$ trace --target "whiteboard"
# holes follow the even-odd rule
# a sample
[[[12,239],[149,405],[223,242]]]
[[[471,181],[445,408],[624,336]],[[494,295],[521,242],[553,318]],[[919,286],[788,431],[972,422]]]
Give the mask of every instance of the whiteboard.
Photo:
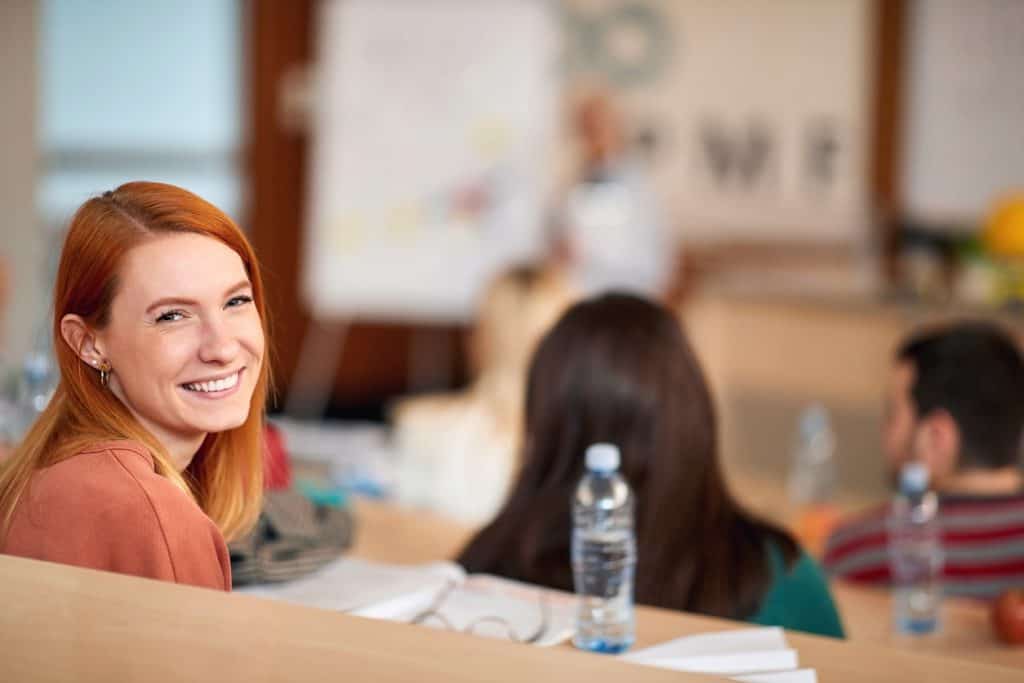
[[[971,223],[984,215],[996,194],[1014,188],[1024,187],[1024,4],[1018,0],[917,0],[911,4],[907,74],[906,133],[903,166],[906,212],[912,219],[942,224],[952,222]]]
[[[544,182],[556,116],[558,33],[552,4],[539,0],[429,0],[327,0],[321,8],[317,110],[315,114],[310,197],[303,276],[305,300],[316,317],[454,321],[468,319],[482,285],[505,264],[536,257],[543,247]]]

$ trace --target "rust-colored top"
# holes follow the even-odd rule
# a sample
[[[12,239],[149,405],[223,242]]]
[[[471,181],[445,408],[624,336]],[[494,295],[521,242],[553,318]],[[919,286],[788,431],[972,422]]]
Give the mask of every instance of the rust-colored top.
[[[1,553],[229,591],[231,587],[230,561],[224,538],[215,524],[189,496],[155,471],[153,455],[138,442],[122,440],[99,443],[55,464],[37,471],[16,507],[9,530],[0,547]]]

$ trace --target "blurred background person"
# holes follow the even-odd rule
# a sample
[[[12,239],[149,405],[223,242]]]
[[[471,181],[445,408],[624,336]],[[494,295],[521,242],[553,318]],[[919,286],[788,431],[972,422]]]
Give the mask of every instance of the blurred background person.
[[[458,561],[470,572],[489,573],[572,592],[570,500],[584,472],[583,452],[593,443],[615,443],[622,453],[621,472],[635,494],[637,551],[636,602],[840,637],[844,633],[822,572],[787,532],[746,512],[727,489],[718,461],[716,424],[712,400],[698,362],[676,318],[665,308],[635,296],[611,294],[580,302],[568,311],[541,342],[530,366],[522,467],[501,512],[462,550]]]
[[[55,395],[0,471],[1,553],[231,591],[231,574],[226,541],[246,531],[259,513],[263,479],[262,421],[270,372],[266,354],[264,294],[256,259],[242,232],[219,209],[183,189],[160,183],[132,182],[87,201],[72,218],[63,250],[54,292],[53,330],[61,379]]]
[[[519,265],[499,274],[488,286],[481,299],[470,342],[474,379],[465,391],[406,398],[398,401],[393,411],[394,437],[402,464],[399,496],[407,502],[424,506],[464,522],[476,524],[488,521],[503,500],[516,469],[521,439],[525,380],[529,360],[538,341],[576,296],[560,270],[531,265]]]
[[[574,179],[556,213],[553,254],[556,261],[565,265],[574,281],[584,294],[589,295],[612,289],[630,291],[658,297],[666,292],[676,261],[676,240],[667,227],[659,201],[642,162],[630,152],[623,114],[608,91],[592,91],[578,98],[572,109],[572,127],[579,157]]]
[[[944,587],[948,594],[992,600],[1004,590],[1024,583],[1024,478],[1021,467],[1021,440],[1024,433],[1024,362],[1015,340],[998,326],[980,322],[966,322],[921,332],[905,341],[896,354],[887,395],[883,444],[889,470],[895,479],[904,463],[922,462],[930,474],[930,487],[939,492],[945,561]],[[832,576],[856,582],[884,584],[891,580],[887,549],[887,504],[841,523],[829,539],[823,562]]]

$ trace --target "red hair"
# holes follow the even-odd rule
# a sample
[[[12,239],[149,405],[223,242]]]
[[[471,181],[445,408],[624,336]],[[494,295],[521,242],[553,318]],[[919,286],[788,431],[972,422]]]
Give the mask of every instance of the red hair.
[[[67,314],[76,314],[97,330],[108,324],[111,304],[119,289],[119,269],[128,251],[153,237],[174,233],[193,233],[219,240],[240,256],[251,283],[254,301],[267,336],[265,297],[256,256],[242,232],[228,216],[208,202],[183,189],[171,185],[151,182],[130,182],[85,202],[73,216],[64,243],[54,291],[53,339],[61,378],[53,398],[0,472],[0,512],[5,530],[17,503],[34,471],[68,457],[96,440],[131,439],[144,443],[154,455],[157,471],[191,495],[229,540],[246,531],[259,515],[263,485],[262,417],[270,380],[269,353],[265,353],[246,422],[234,429],[209,435],[187,469],[180,473],[173,467],[164,447],[140,424],[114,394],[101,385],[98,374],[81,361],[77,350],[62,342],[61,321]]]

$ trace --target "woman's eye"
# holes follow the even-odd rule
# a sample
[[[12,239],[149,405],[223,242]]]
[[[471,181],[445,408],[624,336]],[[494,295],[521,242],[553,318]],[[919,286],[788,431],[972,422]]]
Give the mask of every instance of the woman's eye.
[[[227,303],[227,307],[235,307],[244,305],[253,301],[252,297],[247,295],[239,295],[231,298]]]
[[[185,316],[184,312],[179,310],[172,310],[160,314],[156,319],[157,323],[178,321],[184,318]]]

